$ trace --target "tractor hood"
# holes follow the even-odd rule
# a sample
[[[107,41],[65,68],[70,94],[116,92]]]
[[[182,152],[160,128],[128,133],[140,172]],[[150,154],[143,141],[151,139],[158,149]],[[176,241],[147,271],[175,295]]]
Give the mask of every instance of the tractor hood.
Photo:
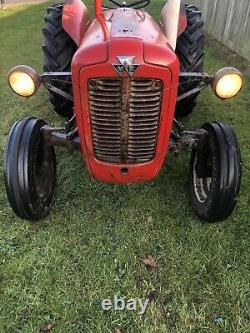
[[[185,29],[187,24],[184,1],[168,1],[161,11],[161,18],[162,22],[160,27],[148,13],[143,10],[123,7],[111,10],[106,10],[99,12],[96,9],[96,17],[89,27],[88,11],[85,5],[79,0],[65,0],[63,10],[63,28],[75,42],[78,47],[82,44],[88,45],[105,40],[115,38],[123,38],[130,37],[143,39],[146,42],[164,44],[169,43],[173,49],[176,48],[172,44],[174,25],[178,30],[175,35],[179,36]]]
[[[104,11],[103,18],[103,22],[100,18],[96,18],[89,27],[82,40],[81,45],[85,47],[93,46],[94,44],[104,42],[111,39],[118,38],[137,38],[143,40],[143,42],[155,43],[159,45],[167,45],[167,40],[160,27],[153,19],[149,14],[143,11],[130,8],[118,8],[120,9],[110,10]],[[103,31],[103,25],[107,26],[107,32],[106,37]]]
[[[161,28],[148,13],[130,8],[120,8],[113,10],[106,10],[101,18],[95,18],[88,28],[72,61],[72,67],[79,68],[109,61],[116,62],[117,58],[111,59],[111,53],[118,55],[126,55],[131,54],[136,55],[137,59],[142,57],[144,61],[149,63],[167,67],[169,62],[173,61],[172,57],[176,57]],[[107,28],[105,34],[103,25]],[[110,47],[117,44],[117,47]],[[171,52],[172,56],[170,57]]]

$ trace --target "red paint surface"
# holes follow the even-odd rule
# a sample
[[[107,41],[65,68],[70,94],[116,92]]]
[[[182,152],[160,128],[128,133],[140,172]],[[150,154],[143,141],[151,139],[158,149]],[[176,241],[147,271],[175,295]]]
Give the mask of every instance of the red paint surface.
[[[187,26],[187,19],[185,5],[185,0],[182,0],[181,2],[179,18],[178,32],[178,36],[180,36],[185,30]]]
[[[69,34],[76,44],[78,46],[80,45],[84,34],[86,32],[88,25],[88,11],[86,7],[82,2],[81,0],[71,0],[73,1],[66,0],[64,4],[63,11],[62,22],[64,30]]]
[[[101,25],[99,19],[95,19],[89,27],[83,38],[80,46],[72,60],[72,77],[75,111],[83,156],[89,172],[97,179],[104,182],[125,183],[148,181],[157,176],[161,169],[168,149],[168,145],[174,114],[177,94],[179,73],[179,61],[175,54],[168,45],[165,37],[157,23],[149,15],[142,11],[131,9],[127,10],[119,9],[106,11],[103,17],[108,30],[108,39]],[[162,79],[164,87],[161,114],[155,158],[150,162],[138,164],[117,164],[101,162],[95,158],[93,149],[89,111],[87,84],[88,79],[102,77],[114,77],[118,75],[112,65],[118,63],[117,56],[135,56],[134,63],[140,64],[133,77]],[[124,167],[128,168],[128,173],[124,174],[120,171]]]

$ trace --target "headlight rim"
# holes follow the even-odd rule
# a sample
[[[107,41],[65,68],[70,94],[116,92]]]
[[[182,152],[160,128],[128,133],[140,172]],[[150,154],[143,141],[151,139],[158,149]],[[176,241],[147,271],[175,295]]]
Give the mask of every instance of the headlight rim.
[[[11,69],[8,73],[8,83],[13,92],[19,96],[26,98],[28,98],[36,94],[40,86],[41,82],[40,78],[38,74],[32,67],[25,65],[18,65],[11,68]],[[10,83],[10,78],[13,73],[23,73],[29,75],[32,80],[34,84],[34,89],[33,93],[27,96],[20,94],[15,91]]]

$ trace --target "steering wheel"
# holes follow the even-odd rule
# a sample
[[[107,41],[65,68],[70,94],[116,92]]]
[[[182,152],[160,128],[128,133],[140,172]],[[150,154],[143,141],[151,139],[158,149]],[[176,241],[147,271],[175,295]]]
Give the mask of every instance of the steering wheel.
[[[130,8],[140,9],[145,7],[149,5],[150,1],[151,0],[138,0],[133,2],[129,4],[126,3],[126,1],[124,1],[121,3],[120,3],[115,0],[107,0],[109,1],[115,5],[116,7],[123,8],[123,7]],[[114,9],[114,7],[104,6],[104,8],[113,9]]]

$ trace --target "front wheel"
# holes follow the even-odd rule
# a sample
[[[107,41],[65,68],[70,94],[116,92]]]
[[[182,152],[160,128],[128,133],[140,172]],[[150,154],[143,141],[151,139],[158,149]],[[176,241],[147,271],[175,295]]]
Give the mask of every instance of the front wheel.
[[[203,125],[203,128],[207,133],[205,140],[197,144],[192,151],[190,165],[190,184],[192,205],[197,216],[202,220],[206,222],[214,222],[226,219],[233,211],[236,205],[240,189],[241,179],[241,159],[239,145],[234,130],[230,127],[221,123],[216,122]]]
[[[55,154],[53,146],[44,144],[41,128],[47,124],[42,120],[31,117],[20,120],[14,124],[9,133],[5,151],[5,159],[4,163],[5,175],[5,182],[6,190],[9,202],[15,214],[22,219],[33,220],[38,220],[43,218],[48,214],[52,201],[56,176],[56,169]]]

